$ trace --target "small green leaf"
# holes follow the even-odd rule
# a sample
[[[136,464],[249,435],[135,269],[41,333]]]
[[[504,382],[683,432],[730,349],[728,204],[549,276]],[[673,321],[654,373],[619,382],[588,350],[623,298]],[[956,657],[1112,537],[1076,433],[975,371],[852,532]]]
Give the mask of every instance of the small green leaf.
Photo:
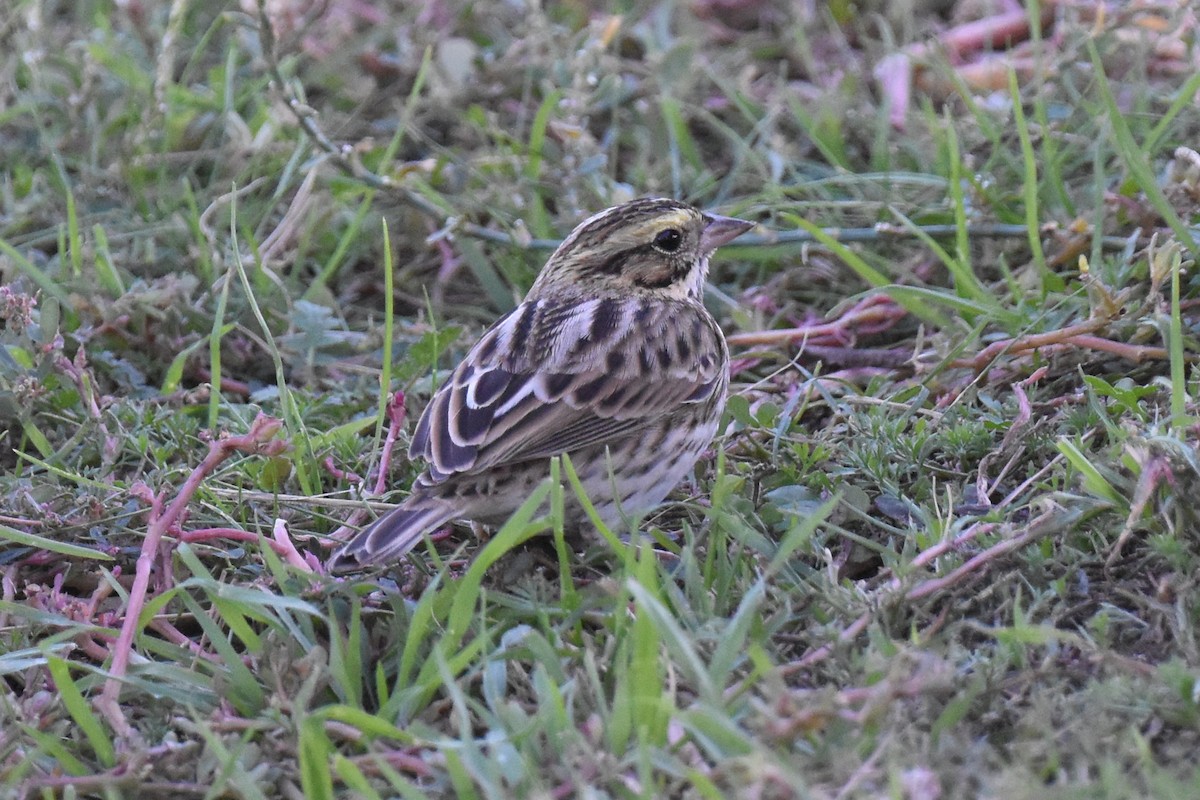
[[[1055,443],[1058,449],[1081,474],[1085,487],[1094,494],[1119,506],[1124,502],[1119,492],[1101,474],[1074,442],[1064,438]]]

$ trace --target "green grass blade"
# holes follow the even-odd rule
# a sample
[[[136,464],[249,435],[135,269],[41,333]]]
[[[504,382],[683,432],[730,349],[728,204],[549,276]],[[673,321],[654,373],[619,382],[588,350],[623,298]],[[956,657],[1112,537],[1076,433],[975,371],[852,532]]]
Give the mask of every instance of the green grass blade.
[[[525,170],[525,177],[531,182],[535,182],[540,178],[547,130],[549,123],[562,98],[562,92],[555,90],[548,93],[539,106],[530,129]],[[537,237],[546,237],[552,235],[553,228],[540,192],[534,194],[530,210],[529,230]]]
[[[315,473],[315,459],[310,438],[291,387],[287,380],[283,359],[275,342],[274,336],[257,301],[256,292],[243,262],[238,240],[236,192],[232,202],[230,232],[233,245],[232,260],[251,310],[258,324],[262,339],[272,360],[284,418],[292,441],[298,453],[294,461],[296,478],[304,494],[317,494],[319,483]],[[262,266],[256,247],[255,251],[255,262],[261,274]]]
[[[1181,312],[1181,275],[1183,271],[1182,254],[1177,249],[1171,255],[1170,267],[1171,273],[1170,317],[1168,329],[1168,346],[1171,377],[1171,398],[1172,426],[1181,432],[1187,429],[1194,420],[1187,412],[1187,401],[1188,397],[1186,372],[1187,364],[1184,353],[1183,318]]]
[[[464,576],[455,584],[454,599],[446,623],[446,629],[441,642],[450,649],[458,646],[466,632],[479,601],[484,573],[507,552],[546,530],[546,526],[532,523],[534,515],[547,499],[549,492],[549,482],[542,482],[530,495],[476,556]]]
[[[120,298],[126,294],[126,288],[122,279],[114,264],[107,235],[103,227],[99,223],[92,226],[93,237],[95,242],[95,251],[94,264],[98,282],[111,298]]]
[[[1118,106],[1094,43],[1089,40],[1088,47],[1102,100],[1108,112],[1107,120],[1111,128],[1116,149],[1137,185],[1154,209],[1165,221],[1181,242],[1185,244],[1194,257],[1200,257],[1200,248],[1192,235],[1192,230],[1180,217],[1161,189],[1144,151],[1136,142],[1128,125]]]
[[[632,596],[639,609],[639,613],[645,613],[654,624],[659,636],[693,683],[701,698],[706,702],[719,705],[721,701],[718,690],[713,683],[706,667],[688,636],[670,611],[642,585],[630,578],[626,583],[626,588]]]
[[[391,399],[394,336],[395,332],[394,305],[394,261],[389,230],[386,220],[382,220],[382,231],[384,246],[384,335],[382,348],[383,352],[375,429],[375,448],[378,449],[383,438],[383,428],[388,419],[387,409]]]
[[[1153,152],[1157,151],[1164,137],[1183,111],[1194,105],[1196,93],[1200,91],[1200,72],[1196,72],[1189,77],[1187,81],[1174,92],[1175,98],[1166,112],[1159,118],[1154,127],[1148,135],[1142,147],[1143,152]]]
[[[376,190],[367,189],[350,222],[342,233],[334,249],[320,271],[313,279],[311,283],[301,296],[303,300],[314,300],[336,275],[343,264],[346,254],[357,239],[368,214],[374,203]]]
[[[92,710],[70,673],[68,662],[51,654],[47,654],[46,661],[59,698],[88,741],[101,764],[106,767],[113,767],[116,762],[116,754],[112,739]]]
[[[1025,221],[1034,267],[1042,277],[1043,292],[1056,288],[1062,281],[1048,270],[1041,242],[1041,227],[1038,174],[1038,162],[1032,144],[1028,123],[1024,114],[1018,81],[1015,70],[1010,68],[1008,74],[1008,87],[1014,115],[1014,125],[1019,140],[1024,167],[1023,194]]]
[[[1055,443],[1058,449],[1081,475],[1085,487],[1094,494],[1118,506],[1124,504],[1123,498],[1113,485],[1105,478],[1076,444],[1069,440],[1063,439]]]
[[[335,800],[332,772],[330,768],[334,747],[324,729],[324,723],[320,718],[313,716],[305,716],[299,727],[298,743],[301,786],[305,800]]]
[[[98,561],[113,561],[112,556],[98,550],[25,532],[0,524],[0,538],[16,544],[35,548],[74,558],[79,558]]]

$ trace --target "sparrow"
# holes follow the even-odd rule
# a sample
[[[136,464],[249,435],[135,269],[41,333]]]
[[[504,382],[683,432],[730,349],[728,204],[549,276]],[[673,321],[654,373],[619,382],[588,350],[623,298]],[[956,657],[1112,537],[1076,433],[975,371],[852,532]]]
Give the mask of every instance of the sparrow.
[[[550,458],[567,453],[589,498],[607,526],[639,516],[657,506],[691,469],[716,434],[727,398],[728,351],[722,330],[701,302],[711,253],[753,227],[753,222],[711,214],[672,199],[640,199],[604,210],[580,223],[551,256],[520,304],[486,330],[432,397],[413,433],[408,456],[427,462],[406,499],[340,547],[330,558],[330,571],[343,572],[396,561],[429,534],[454,519],[492,525],[502,523],[549,474]],[[567,491],[566,524],[575,528],[587,522],[583,511]]]

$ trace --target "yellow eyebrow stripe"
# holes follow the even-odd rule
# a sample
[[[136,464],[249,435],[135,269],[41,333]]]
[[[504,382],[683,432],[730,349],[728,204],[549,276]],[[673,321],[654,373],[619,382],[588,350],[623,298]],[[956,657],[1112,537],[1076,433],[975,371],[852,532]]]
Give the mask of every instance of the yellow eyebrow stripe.
[[[649,243],[658,232],[670,227],[686,228],[692,217],[684,210],[673,210],[668,213],[664,212],[636,224],[629,225],[619,232],[620,241],[633,245]]]

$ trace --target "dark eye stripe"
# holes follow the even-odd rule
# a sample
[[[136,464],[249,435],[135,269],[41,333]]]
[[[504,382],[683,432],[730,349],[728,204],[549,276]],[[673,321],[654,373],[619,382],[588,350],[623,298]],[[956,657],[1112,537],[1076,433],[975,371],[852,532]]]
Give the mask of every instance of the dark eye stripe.
[[[598,271],[604,274],[615,275],[621,274],[624,270],[627,263],[631,260],[638,259],[644,257],[647,247],[644,246],[625,250],[615,253],[604,261],[599,267]]]

